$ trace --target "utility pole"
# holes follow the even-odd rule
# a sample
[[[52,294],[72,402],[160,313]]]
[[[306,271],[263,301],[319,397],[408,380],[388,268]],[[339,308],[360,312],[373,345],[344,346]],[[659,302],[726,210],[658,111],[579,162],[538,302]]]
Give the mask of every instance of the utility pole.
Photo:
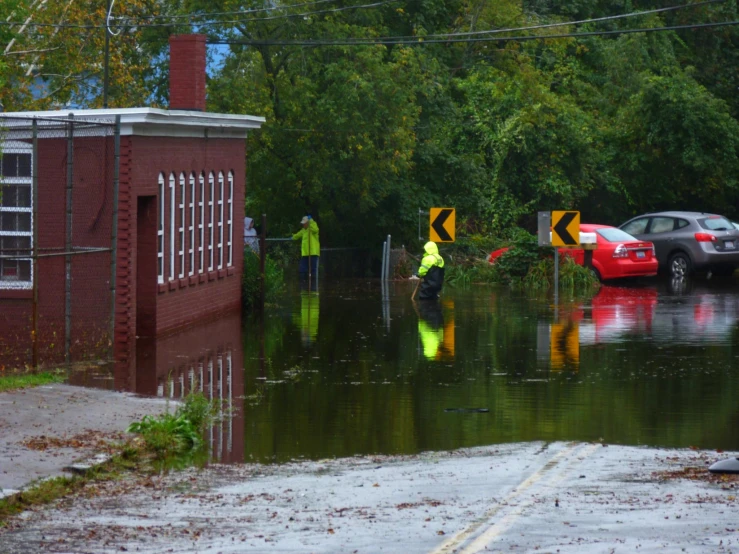
[[[112,0],[108,0],[105,33],[104,56],[104,72],[103,95],[103,108],[108,109],[108,98],[109,76],[109,49],[110,43],[109,38],[111,33],[109,27],[110,14],[112,10]]]

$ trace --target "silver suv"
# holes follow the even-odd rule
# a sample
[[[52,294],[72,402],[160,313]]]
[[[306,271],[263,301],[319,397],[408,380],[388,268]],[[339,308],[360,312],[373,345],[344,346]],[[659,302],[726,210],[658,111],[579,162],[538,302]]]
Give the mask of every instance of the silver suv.
[[[717,275],[731,275],[739,266],[739,232],[725,216],[707,213],[674,211],[668,211],[638,216],[622,224],[619,228],[641,240],[653,242],[660,269],[666,270],[673,276],[686,276],[695,271],[709,271]]]

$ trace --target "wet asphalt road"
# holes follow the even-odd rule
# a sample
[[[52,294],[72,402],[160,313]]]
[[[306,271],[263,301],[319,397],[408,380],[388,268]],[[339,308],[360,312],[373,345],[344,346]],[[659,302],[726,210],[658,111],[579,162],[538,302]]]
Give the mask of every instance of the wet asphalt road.
[[[359,457],[278,465],[215,466],[142,481],[105,484],[50,508],[29,513],[0,535],[0,553],[15,553],[36,551],[88,553],[129,552],[225,553],[246,552],[311,553],[387,553],[568,552],[588,553],[681,552],[698,553],[739,552],[739,525],[736,480],[705,481],[707,464],[733,454],[688,450],[664,450],[585,443],[543,443],[535,442],[399,457]]]

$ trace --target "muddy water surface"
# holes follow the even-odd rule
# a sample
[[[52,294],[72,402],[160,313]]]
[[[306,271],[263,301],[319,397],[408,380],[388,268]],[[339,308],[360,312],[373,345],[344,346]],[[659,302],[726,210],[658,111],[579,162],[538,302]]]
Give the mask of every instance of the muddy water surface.
[[[383,288],[378,281],[323,281],[316,291],[301,290],[298,284],[290,285],[280,305],[267,307],[265,318],[247,318],[243,321],[244,407],[244,460],[266,462],[302,458],[314,459],[376,453],[396,454],[525,441],[601,441],[612,444],[731,449],[739,448],[739,281],[670,282],[660,281],[604,288],[592,299],[571,301],[561,297],[556,308],[550,298],[530,298],[504,288],[474,287],[467,289],[446,288],[439,303],[411,303],[413,283],[396,283]]]

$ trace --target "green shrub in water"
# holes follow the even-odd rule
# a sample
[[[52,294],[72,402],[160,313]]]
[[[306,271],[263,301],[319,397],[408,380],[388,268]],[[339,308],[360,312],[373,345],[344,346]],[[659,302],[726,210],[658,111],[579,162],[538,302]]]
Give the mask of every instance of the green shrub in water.
[[[242,304],[245,310],[252,309],[259,306],[261,290],[260,261],[259,256],[254,253],[250,250],[245,249],[242,280]],[[280,265],[268,254],[265,260],[265,302],[270,303],[276,302],[284,288],[284,272]]]
[[[594,293],[599,289],[600,283],[594,272],[588,268],[578,264],[569,256],[560,256],[559,281],[560,292],[576,295]],[[512,283],[513,288],[538,292],[546,291],[554,286],[554,257],[549,257],[540,260],[531,266],[528,272],[523,278]]]
[[[217,422],[220,407],[216,401],[210,401],[200,392],[187,394],[182,404],[178,406],[174,413],[166,413],[155,416],[144,416],[141,421],[135,422],[128,426],[127,431],[141,435],[147,449],[161,459],[195,450],[201,447],[204,443],[203,437],[206,429]]]

